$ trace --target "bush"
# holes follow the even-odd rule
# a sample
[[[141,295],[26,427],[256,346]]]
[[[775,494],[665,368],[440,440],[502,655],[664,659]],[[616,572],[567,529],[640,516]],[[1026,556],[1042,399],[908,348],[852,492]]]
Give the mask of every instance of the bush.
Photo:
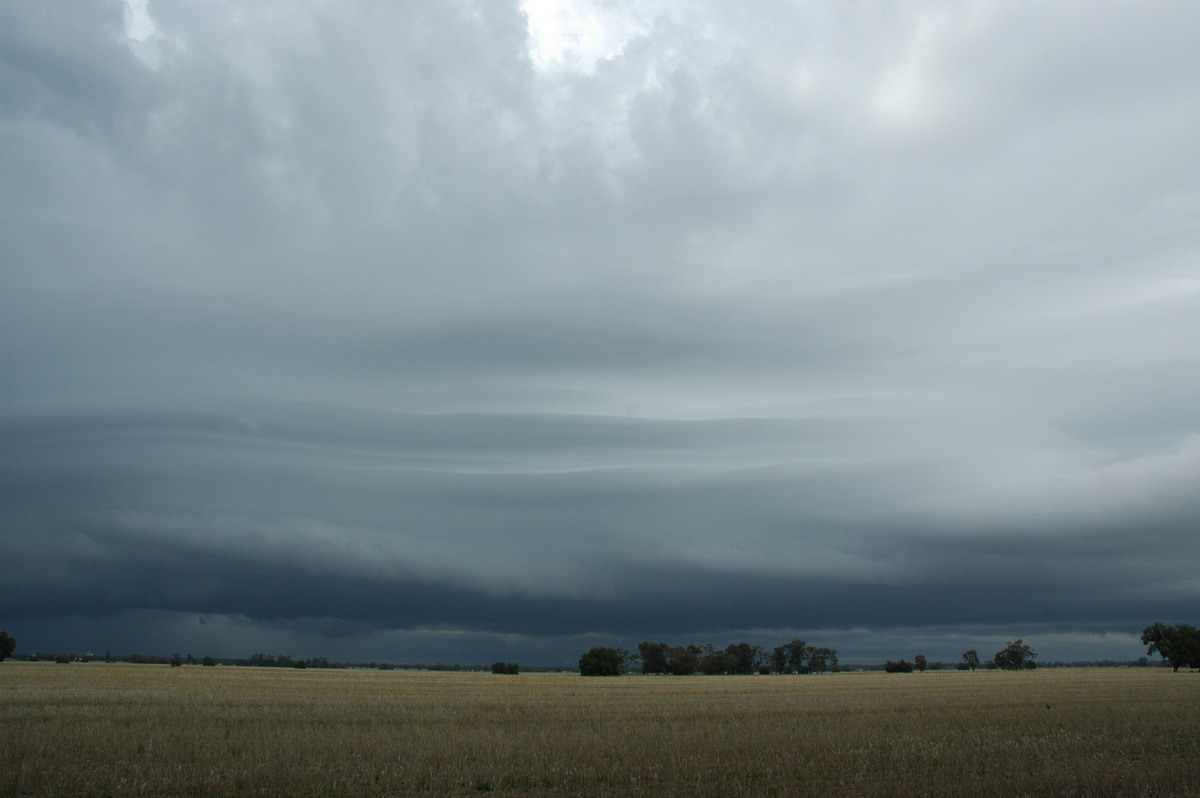
[[[885,671],[889,673],[911,673],[914,668],[913,663],[901,659],[895,662],[888,660],[885,664]]]

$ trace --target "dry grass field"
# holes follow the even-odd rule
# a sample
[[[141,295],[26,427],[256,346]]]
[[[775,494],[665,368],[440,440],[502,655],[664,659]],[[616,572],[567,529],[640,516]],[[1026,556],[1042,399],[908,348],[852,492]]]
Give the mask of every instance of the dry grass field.
[[[342,671],[9,662],[0,663],[0,793],[7,795],[465,795],[583,795],[1126,796],[1200,795],[1200,675],[1158,668],[747,677],[641,677],[590,680],[576,675]]]

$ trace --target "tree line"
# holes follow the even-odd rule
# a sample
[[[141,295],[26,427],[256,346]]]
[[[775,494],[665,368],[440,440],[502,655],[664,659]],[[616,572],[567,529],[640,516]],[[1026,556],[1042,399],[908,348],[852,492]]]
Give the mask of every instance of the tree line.
[[[720,649],[711,644],[700,645],[672,646],[662,642],[642,641],[635,653],[620,648],[595,647],[581,656],[579,664],[581,674],[587,676],[616,676],[635,668],[644,674],[687,676],[695,674],[709,675],[792,674],[836,672],[839,667],[837,652],[832,648],[811,646],[798,638],[772,649],[743,642],[734,643]]]
[[[580,673],[590,676],[620,675],[635,667],[645,674],[704,675],[793,674],[835,672],[839,670],[838,654],[833,648],[811,646],[798,638],[770,650],[744,642],[733,643],[720,650],[712,645],[671,646],[665,643],[646,641],[639,645],[636,654],[620,648],[594,647],[579,659]],[[1142,630],[1141,641],[1147,648],[1147,655],[1157,654],[1176,672],[1182,667],[1200,669],[1200,630],[1191,625],[1156,622]],[[246,659],[220,660],[207,656],[198,661],[190,654],[184,657],[177,652],[170,657],[134,654],[125,660],[135,663],[214,666],[220,663],[255,667],[336,668],[365,666],[329,661],[322,656],[300,661],[289,656],[257,653]],[[1018,670],[1032,669],[1039,654],[1021,640],[1009,643],[982,666],[989,669]],[[886,662],[883,669],[890,672],[924,671],[929,665],[924,655],[917,655],[912,663],[903,660]],[[5,631],[0,629],[0,662],[13,655],[17,641]],[[23,654],[22,659],[70,662],[80,659],[70,654]],[[964,653],[958,669],[972,671],[980,667],[980,658],[974,649]],[[521,668],[515,663],[497,662],[490,667],[493,673],[518,674]],[[433,670],[462,670],[461,665],[399,666],[422,667]],[[368,667],[390,669],[396,666],[372,662]],[[89,661],[99,658],[89,654],[82,659]],[[104,661],[114,661],[110,653],[104,656]]]
[[[839,668],[837,652],[830,648],[809,646],[803,640],[796,639],[770,650],[743,642],[718,649],[711,645],[670,646],[660,642],[642,642],[635,653],[620,648],[593,647],[579,659],[580,674],[587,676],[616,676],[636,669],[645,674],[691,675],[730,675],[838,672]],[[1157,622],[1143,629],[1141,640],[1149,655],[1158,654],[1176,673],[1181,666],[1200,670],[1200,630],[1188,624],[1168,624]],[[1039,654],[1020,638],[995,653],[991,659],[982,662],[976,650],[972,649],[963,653],[958,669],[973,671],[980,667],[990,670],[1020,671],[1034,669]],[[926,656],[918,654],[911,663],[904,659],[886,662],[882,669],[890,673],[922,672],[929,667]],[[934,663],[935,669],[942,667],[942,663]]]

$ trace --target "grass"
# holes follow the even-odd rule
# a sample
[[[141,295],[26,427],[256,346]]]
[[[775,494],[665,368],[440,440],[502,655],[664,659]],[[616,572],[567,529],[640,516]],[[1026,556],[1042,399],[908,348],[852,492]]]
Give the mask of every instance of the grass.
[[[467,795],[680,795],[1029,796],[1200,795],[1200,676],[1157,668],[798,676],[585,679],[576,675],[345,671],[4,662],[0,667],[0,795]]]

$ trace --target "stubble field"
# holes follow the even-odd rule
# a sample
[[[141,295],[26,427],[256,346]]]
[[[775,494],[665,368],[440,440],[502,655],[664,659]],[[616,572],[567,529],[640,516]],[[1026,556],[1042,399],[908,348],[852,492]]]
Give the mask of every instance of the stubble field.
[[[0,663],[0,793],[8,795],[313,795],[457,795],[486,793],[516,795],[636,795],[1073,796],[1200,795],[1200,675],[1157,668],[800,676],[583,678],[576,675],[347,671],[31,663]]]

